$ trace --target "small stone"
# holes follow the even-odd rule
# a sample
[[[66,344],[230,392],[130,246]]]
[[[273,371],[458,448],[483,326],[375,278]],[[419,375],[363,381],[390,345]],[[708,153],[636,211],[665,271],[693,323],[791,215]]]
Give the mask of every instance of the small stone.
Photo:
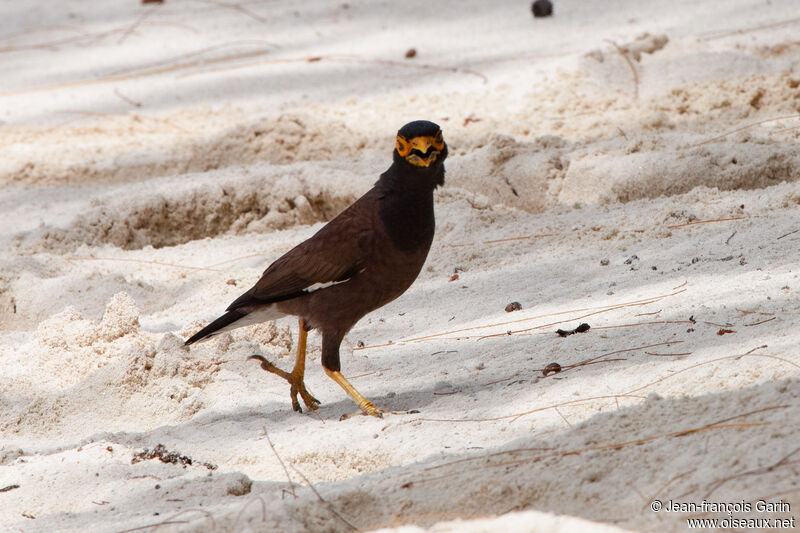
[[[508,312],[512,312],[517,311],[522,309],[522,307],[520,303],[516,301],[510,303],[505,307],[505,311]]]
[[[654,403],[663,400],[663,397],[658,394],[659,393],[652,392],[647,395],[647,396],[645,400],[647,403]]]
[[[409,48],[405,53],[405,58],[408,59],[414,58],[417,54],[417,52],[415,48]]]
[[[547,377],[547,375],[560,373],[562,369],[560,364],[554,362],[547,365],[542,371],[543,376]]]
[[[534,18],[547,17],[553,15],[553,4],[548,0],[537,0],[532,3],[531,9],[533,14]]]
[[[607,266],[610,264],[610,260],[608,258],[604,258],[600,260],[600,265],[603,266]]]
[[[582,333],[587,331],[590,329],[590,325],[587,323],[582,323],[574,329],[570,330],[559,329],[555,332],[561,337],[566,337],[578,333]]]
[[[238,473],[234,473],[231,477],[227,484],[226,493],[233,496],[242,496],[250,493],[252,486],[252,480],[244,474]]]

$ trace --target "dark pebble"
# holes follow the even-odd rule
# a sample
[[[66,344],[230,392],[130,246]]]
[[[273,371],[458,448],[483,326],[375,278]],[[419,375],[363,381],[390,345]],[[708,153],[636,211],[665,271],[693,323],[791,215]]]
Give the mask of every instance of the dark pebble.
[[[545,377],[551,374],[555,374],[560,373],[562,369],[560,364],[554,362],[547,365],[542,371],[542,373]]]
[[[537,18],[542,17],[547,17],[553,15],[553,4],[548,0],[537,0],[532,3],[532,10],[533,16]]]

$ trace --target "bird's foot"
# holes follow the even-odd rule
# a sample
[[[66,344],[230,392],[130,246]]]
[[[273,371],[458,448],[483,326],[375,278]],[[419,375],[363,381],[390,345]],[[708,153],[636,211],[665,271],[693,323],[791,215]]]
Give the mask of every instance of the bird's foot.
[[[290,389],[290,393],[292,400],[293,409],[297,412],[302,412],[299,402],[296,395],[299,393],[308,410],[312,411],[317,410],[321,403],[312,395],[307,390],[302,377],[300,377],[294,381],[290,381],[291,388]]]
[[[377,407],[368,400],[364,399],[363,402],[358,402],[358,405],[361,411],[362,412],[356,413],[347,413],[341,416],[339,420],[341,421],[361,415],[372,416],[379,418],[383,418],[383,414],[387,412]]]
[[[274,365],[261,355],[253,354],[248,359],[260,360],[260,367],[264,370],[279,376],[287,381],[290,385],[290,393],[293,409],[298,412],[303,412],[297,397],[299,394],[307,408],[312,411],[316,410],[320,404],[319,400],[309,393],[304,383],[302,374],[293,372],[291,373],[284,371]]]

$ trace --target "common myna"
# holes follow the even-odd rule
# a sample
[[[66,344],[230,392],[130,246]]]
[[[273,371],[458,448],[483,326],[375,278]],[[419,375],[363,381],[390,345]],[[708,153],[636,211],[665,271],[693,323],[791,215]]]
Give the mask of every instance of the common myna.
[[[448,151],[439,126],[429,121],[419,120],[404,125],[397,133],[392,165],[380,177],[374,187],[308,239],[295,247],[270,265],[256,284],[232,303],[225,313],[186,341],[187,345],[232,329],[289,315],[299,316],[299,335],[294,368],[291,373],[279,369],[259,355],[250,356],[260,361],[263,369],[278,375],[289,381],[293,410],[302,411],[297,398],[298,392],[308,409],[315,410],[320,402],[307,391],[304,382],[305,356],[307,331],[318,328],[322,335],[322,364],[325,371],[356,403],[364,414],[381,417],[382,411],[361,395],[341,374],[339,348],[345,334],[366,314],[392,301],[405,292],[417,277],[425,261],[433,239],[435,228],[433,190],[444,183],[444,164]]]

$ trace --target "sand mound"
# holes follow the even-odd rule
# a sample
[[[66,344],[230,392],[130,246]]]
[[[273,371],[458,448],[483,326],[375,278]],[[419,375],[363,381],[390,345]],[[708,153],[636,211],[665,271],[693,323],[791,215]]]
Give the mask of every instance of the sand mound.
[[[517,140],[511,136],[495,134],[488,137],[483,145],[478,145],[465,156],[457,159],[451,166],[450,175],[457,176],[457,186],[484,195],[493,204],[499,204],[534,212],[542,211],[558,202],[556,185],[563,181],[569,164],[570,143],[556,136],[544,136],[529,140]]]
[[[113,183],[138,182],[148,178],[194,172],[203,172],[230,166],[266,162],[278,164],[349,157],[369,149],[369,138],[348,128],[340,122],[326,120],[299,113],[249,118],[240,111],[228,109],[218,111],[202,108],[191,112],[181,111],[158,117],[143,116],[135,113],[95,118],[78,125],[51,128],[13,127],[0,131],[0,142],[7,147],[6,155],[0,163],[0,183],[50,185],[82,183]],[[29,146],[33,142],[44,156],[33,160],[29,156]],[[194,126],[198,120],[204,120],[205,128],[197,130]]]
[[[23,347],[17,365],[43,368],[39,380],[30,382],[30,400],[18,399],[4,409],[0,424],[3,431],[47,434],[77,425],[82,427],[81,431],[110,431],[133,424],[145,426],[154,422],[185,420],[204,406],[201,396],[203,387],[213,380],[220,366],[211,361],[190,357],[181,340],[169,333],[160,338],[140,331],[138,322],[139,312],[131,297],[122,292],[111,299],[102,318],[98,321],[86,320],[72,307],[41,323],[28,344]],[[112,420],[83,421],[86,411],[116,413]],[[58,354],[58,360],[51,359],[53,354]]]
[[[469,144],[469,153],[451,164],[451,174],[459,174],[459,185],[486,196],[490,202],[537,212],[559,204],[623,202],[685,193],[700,185],[724,190],[753,189],[800,179],[800,160],[794,139],[800,104],[797,76],[786,72],[750,75],[745,77],[693,81],[674,88],[648,89],[645,98],[635,99],[605,82],[610,75],[631,77],[621,64],[609,65],[607,60],[601,67],[583,69],[580,74],[562,75],[555,83],[566,88],[529,96],[536,106],[528,121],[511,128],[513,135],[486,134],[475,136]],[[643,84],[648,88],[647,73],[664,66],[657,63],[643,67]]]
[[[302,170],[295,169],[269,176],[255,175],[246,180],[211,182],[207,179],[196,185],[194,176],[189,175],[178,182],[160,183],[156,181],[147,193],[126,191],[136,196],[118,199],[116,195],[93,199],[95,206],[77,217],[65,228],[43,227],[22,239],[32,241],[31,247],[48,250],[74,250],[82,245],[97,246],[108,244],[124,249],[139,249],[149,246],[156,248],[181,244],[193,240],[216,236],[221,234],[280,229],[299,224],[310,224],[329,219],[346,207],[354,198],[345,191],[335,192],[330,188],[309,187]]]
[[[753,143],[720,142],[675,153],[657,150],[631,154],[627,156],[599,154],[581,159],[571,165],[564,179],[558,201],[565,204],[625,202],[633,200],[686,193],[699,186],[715,187],[721,190],[758,189],[786,181],[800,180],[800,153],[789,143],[772,143],[764,145]]]

